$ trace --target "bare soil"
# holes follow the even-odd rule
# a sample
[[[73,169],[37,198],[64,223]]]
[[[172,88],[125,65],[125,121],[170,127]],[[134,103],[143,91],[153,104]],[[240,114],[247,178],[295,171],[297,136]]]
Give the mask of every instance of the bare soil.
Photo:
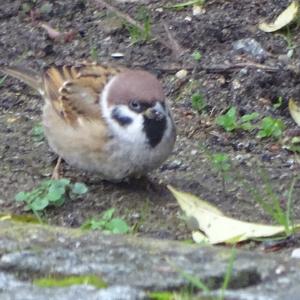
[[[133,44],[124,22],[118,17],[92,1],[76,0],[56,1],[21,1],[13,0],[0,4],[0,63],[8,65],[21,64],[37,69],[52,63],[58,64],[91,58],[91,52],[96,53],[98,62],[119,64],[147,69],[155,74],[162,80],[178,128],[178,138],[172,155],[160,168],[143,179],[116,184],[101,181],[96,175],[84,173],[64,164],[64,176],[78,182],[85,182],[89,188],[89,193],[80,199],[68,201],[61,207],[47,209],[43,217],[51,224],[78,227],[87,219],[113,206],[141,235],[172,239],[190,239],[190,231],[181,219],[179,207],[166,188],[168,183],[182,190],[191,192],[213,203],[229,215],[244,220],[271,223],[271,218],[262,210],[241,182],[245,180],[257,190],[265,191],[260,169],[265,170],[269,183],[282,199],[282,206],[286,204],[288,191],[292,180],[299,172],[299,162],[294,154],[282,148],[282,139],[256,139],[256,132],[237,131],[228,133],[215,124],[215,118],[231,106],[236,106],[240,115],[257,111],[261,119],[267,115],[283,120],[286,126],[285,136],[296,127],[289,114],[287,106],[289,98],[299,99],[300,80],[297,70],[300,55],[299,46],[300,33],[295,28],[291,28],[291,40],[294,46],[293,56],[288,58],[288,44],[283,32],[276,34],[265,33],[259,30],[257,24],[265,19],[270,20],[285,8],[289,2],[285,0],[268,1],[264,0],[207,0],[200,15],[193,16],[192,6],[179,11],[165,8],[176,1],[137,1],[132,3],[121,1],[112,2],[118,9],[136,19],[142,6],[150,13],[153,33],[168,41],[162,22],[166,22],[173,36],[187,51],[181,58],[174,58],[171,51],[154,39]],[[41,121],[42,98],[21,82],[8,78],[0,86],[0,208],[2,212],[24,213],[23,206],[13,200],[17,192],[30,190],[44,179],[50,177],[55,161],[55,156],[49,148],[46,141],[36,142],[32,135],[32,128]],[[227,184],[224,192],[221,175],[213,169],[209,155],[216,152],[229,153],[232,163],[231,179]],[[265,57],[256,57],[251,54],[234,50],[234,42],[245,38],[255,39],[265,51]],[[63,32],[74,31],[74,37],[65,42],[51,40],[45,31],[37,25],[37,21],[46,22]],[[207,103],[206,109],[200,113],[192,109],[191,94],[201,91]],[[296,218],[300,218],[299,187],[297,182],[294,191],[294,211]],[[183,79],[175,78],[175,72],[186,68],[189,74]],[[203,54],[200,62],[195,62],[191,55],[197,49]],[[117,59],[110,55],[116,52],[124,53],[124,57]],[[282,105],[277,109],[273,105],[282,96]],[[24,3],[33,6],[28,12]],[[250,64],[244,68],[237,64]],[[232,69],[227,65],[236,65]],[[294,66],[293,70],[287,66]]]

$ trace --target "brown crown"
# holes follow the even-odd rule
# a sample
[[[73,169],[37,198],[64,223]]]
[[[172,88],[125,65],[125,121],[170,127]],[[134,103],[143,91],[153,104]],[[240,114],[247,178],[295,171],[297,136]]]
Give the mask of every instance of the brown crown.
[[[115,77],[115,78],[110,87],[107,97],[108,105],[124,104],[127,105],[130,101],[135,100],[151,104],[152,102],[159,101],[164,102],[165,97],[162,86],[156,77],[148,72],[140,70],[126,70]]]

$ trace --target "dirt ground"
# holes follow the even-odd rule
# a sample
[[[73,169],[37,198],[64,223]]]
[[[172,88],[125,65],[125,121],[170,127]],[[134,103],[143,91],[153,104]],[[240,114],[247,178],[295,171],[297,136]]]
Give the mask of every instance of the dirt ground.
[[[132,180],[128,183],[114,184],[101,181],[96,175],[83,173],[64,164],[64,176],[78,182],[85,182],[89,188],[89,193],[80,199],[66,202],[62,207],[47,209],[45,219],[51,224],[79,227],[86,219],[112,207],[132,225],[136,224],[137,231],[140,235],[172,239],[190,239],[190,232],[183,222],[179,208],[165,186],[170,184],[182,190],[198,195],[216,205],[228,215],[245,220],[268,223],[272,221],[243,187],[241,181],[246,180],[257,190],[264,191],[260,169],[264,170],[273,189],[279,194],[284,207],[292,179],[299,173],[299,162],[294,154],[283,149],[281,140],[256,138],[256,132],[239,131],[227,133],[215,124],[215,118],[231,106],[236,106],[240,115],[257,111],[260,120],[267,115],[283,120],[286,126],[285,136],[296,127],[289,114],[287,107],[288,98],[299,99],[300,80],[297,68],[299,61],[299,31],[292,27],[289,42],[283,32],[279,34],[264,33],[256,27],[260,21],[274,17],[288,5],[289,1],[283,0],[270,1],[264,0],[207,0],[200,15],[193,16],[192,6],[179,11],[165,8],[176,1],[118,1],[112,2],[118,9],[136,19],[142,8],[150,14],[154,36],[168,40],[162,23],[166,22],[174,38],[187,51],[181,58],[174,58],[170,50],[154,40],[132,44],[128,31],[120,18],[91,1],[84,0],[48,1],[44,0],[30,1],[4,1],[0,6],[0,64],[10,65],[21,64],[37,69],[51,63],[58,64],[91,58],[91,53],[101,62],[144,68],[156,74],[162,80],[177,126],[178,136],[175,148],[169,159],[157,170],[148,175],[148,179]],[[15,202],[14,197],[17,192],[30,190],[40,182],[51,175],[56,157],[49,148],[46,141],[36,141],[32,135],[32,128],[40,122],[43,101],[34,91],[16,80],[8,78],[0,86],[0,208],[2,212],[24,213],[23,206]],[[217,152],[228,153],[232,161],[231,179],[224,192],[221,177],[213,168],[208,155]],[[260,57],[233,49],[235,42],[246,38],[255,39],[266,52]],[[47,23],[63,32],[72,30],[75,34],[66,42],[52,41],[43,28],[37,26],[38,21]],[[191,107],[191,95],[200,91],[204,96],[208,106],[200,114]],[[296,218],[300,218],[299,182],[294,189],[294,210]],[[174,74],[181,69],[188,69],[188,76],[184,79],[177,79]],[[191,55],[197,49],[202,55],[200,62],[195,62]],[[124,57],[116,59],[110,55],[116,52],[124,53]],[[292,58],[287,56],[291,42],[294,47]],[[282,96],[282,105],[277,109],[273,105]],[[244,63],[251,67],[223,67]],[[259,68],[256,64],[262,64],[266,68]],[[295,66],[292,71],[287,66]]]

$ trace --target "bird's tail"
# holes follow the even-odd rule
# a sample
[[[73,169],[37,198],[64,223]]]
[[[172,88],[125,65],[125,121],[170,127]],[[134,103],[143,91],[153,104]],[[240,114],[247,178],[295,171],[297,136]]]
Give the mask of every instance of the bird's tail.
[[[41,91],[42,87],[42,80],[40,75],[35,71],[24,67],[18,66],[14,67],[0,67],[0,71],[6,74],[16,78],[22,81],[31,87],[39,91]]]

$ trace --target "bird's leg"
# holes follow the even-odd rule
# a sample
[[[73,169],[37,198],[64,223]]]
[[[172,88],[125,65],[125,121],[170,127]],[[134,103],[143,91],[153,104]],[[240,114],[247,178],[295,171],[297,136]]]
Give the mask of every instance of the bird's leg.
[[[53,170],[51,179],[55,179],[56,180],[60,178],[59,170],[62,159],[60,156],[59,156],[57,160],[56,164]]]

